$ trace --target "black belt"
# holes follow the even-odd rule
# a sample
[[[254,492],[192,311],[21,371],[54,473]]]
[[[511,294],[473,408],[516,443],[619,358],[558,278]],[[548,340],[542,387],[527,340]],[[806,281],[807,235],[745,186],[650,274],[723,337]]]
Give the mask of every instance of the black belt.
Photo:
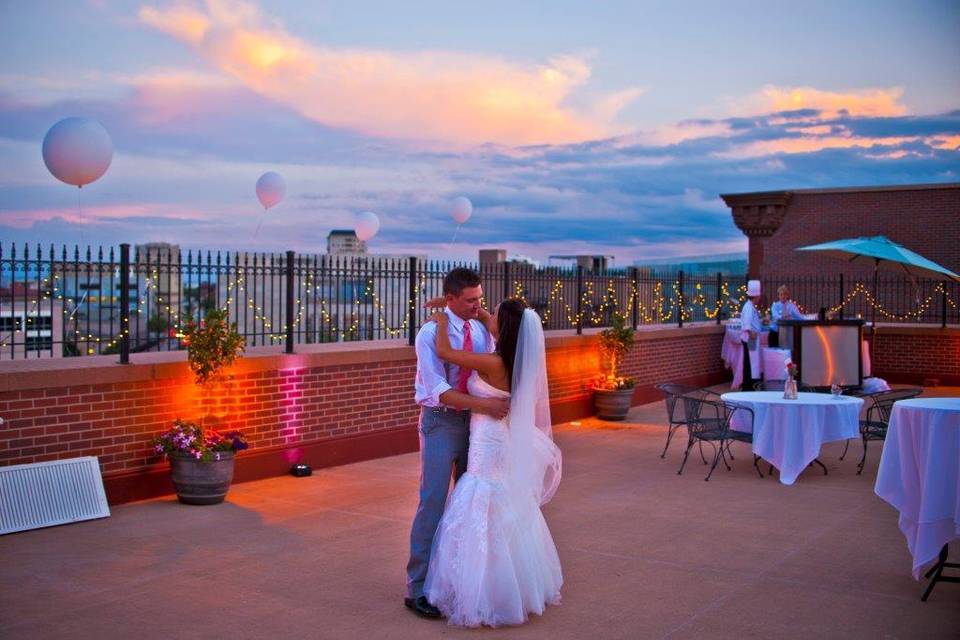
[[[470,409],[459,409],[451,407],[443,406],[436,407],[426,407],[431,412],[437,414],[445,413],[449,413],[460,414],[469,413]]]

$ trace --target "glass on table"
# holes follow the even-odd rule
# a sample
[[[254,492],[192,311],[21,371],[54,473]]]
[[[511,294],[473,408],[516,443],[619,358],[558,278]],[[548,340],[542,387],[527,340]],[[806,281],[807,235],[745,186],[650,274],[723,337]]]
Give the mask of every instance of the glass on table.
[[[839,398],[843,391],[841,386],[834,382],[831,386],[831,393],[834,399]]]

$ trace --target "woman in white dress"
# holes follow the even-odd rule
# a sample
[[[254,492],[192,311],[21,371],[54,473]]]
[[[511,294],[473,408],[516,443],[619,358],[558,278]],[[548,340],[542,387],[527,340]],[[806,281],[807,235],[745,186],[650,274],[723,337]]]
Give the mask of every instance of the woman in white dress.
[[[498,342],[496,353],[486,354],[451,349],[446,329],[447,314],[439,313],[432,318],[441,325],[437,333],[437,354],[445,361],[474,370],[468,381],[469,394],[487,397],[510,397],[510,414],[502,420],[474,413],[471,418],[467,469],[451,493],[433,543],[424,594],[446,616],[451,625],[470,627],[522,624],[531,613],[542,614],[547,604],[559,604],[562,575],[558,554],[540,508],[553,496],[561,476],[561,453],[552,440],[542,324],[538,315],[518,300],[504,300],[494,315],[484,318]]]

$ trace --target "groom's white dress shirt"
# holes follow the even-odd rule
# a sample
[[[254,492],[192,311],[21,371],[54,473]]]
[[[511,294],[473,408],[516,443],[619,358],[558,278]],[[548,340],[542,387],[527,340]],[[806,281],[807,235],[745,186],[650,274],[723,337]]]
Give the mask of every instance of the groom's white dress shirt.
[[[459,375],[459,367],[453,364],[445,363],[438,358],[436,351],[436,331],[438,326],[437,322],[429,322],[423,326],[417,335],[415,345],[417,360],[417,373],[415,383],[415,402],[424,407],[442,407],[439,397],[446,391],[454,388]],[[480,320],[470,320],[470,325],[474,351],[490,353],[495,350],[495,342]],[[447,307],[445,311],[449,319],[448,326],[448,333],[452,347],[459,350],[463,348],[464,340],[464,321]]]

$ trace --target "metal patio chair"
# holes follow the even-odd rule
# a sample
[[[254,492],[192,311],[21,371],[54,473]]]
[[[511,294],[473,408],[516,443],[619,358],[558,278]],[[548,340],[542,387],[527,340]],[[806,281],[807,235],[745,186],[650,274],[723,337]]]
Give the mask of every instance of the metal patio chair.
[[[860,421],[860,431],[864,449],[862,457],[858,465],[858,475],[862,474],[866,459],[868,442],[885,440],[891,413],[895,402],[916,397],[923,392],[923,388],[904,388],[880,393],[872,396],[873,402],[872,406],[867,410],[866,419]]]
[[[687,419],[688,443],[678,475],[682,474],[691,449],[695,443],[707,443],[714,447],[714,458],[709,471],[704,480],[708,482],[718,463],[722,458],[727,469],[732,470],[725,457],[732,442],[752,443],[752,431],[749,433],[730,429],[730,419],[734,414],[741,411],[749,414],[751,429],[753,424],[753,410],[749,407],[732,403],[726,403],[705,399],[697,395],[686,395],[678,398],[684,405]],[[754,465],[760,478],[764,477],[758,466],[759,457],[754,454]]]
[[[707,389],[676,383],[662,383],[654,386],[664,394],[664,400],[667,412],[668,422],[668,434],[664,449],[660,457],[664,458],[676,430],[687,424],[685,404],[677,400],[682,396],[688,395],[701,397],[705,399],[712,399],[719,400],[720,396],[714,392]],[[708,463],[704,457],[704,464]]]

